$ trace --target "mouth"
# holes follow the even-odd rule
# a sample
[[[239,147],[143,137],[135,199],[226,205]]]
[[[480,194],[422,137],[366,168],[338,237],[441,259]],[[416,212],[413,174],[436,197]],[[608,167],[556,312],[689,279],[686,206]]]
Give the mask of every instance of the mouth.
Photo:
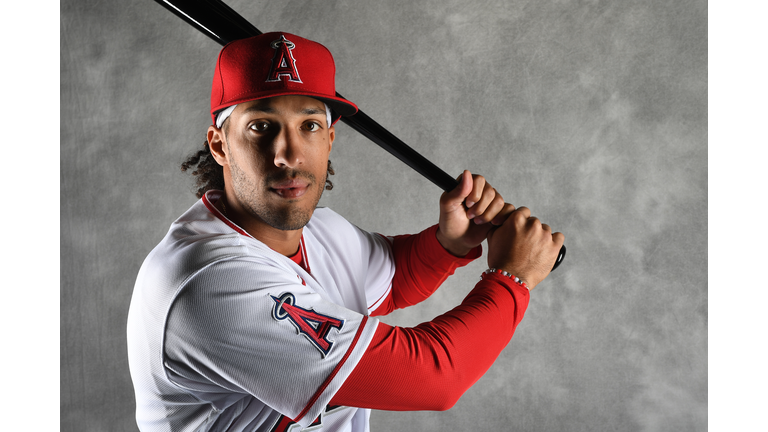
[[[297,178],[273,183],[269,190],[283,198],[295,199],[304,195],[308,189],[310,185],[308,181]]]

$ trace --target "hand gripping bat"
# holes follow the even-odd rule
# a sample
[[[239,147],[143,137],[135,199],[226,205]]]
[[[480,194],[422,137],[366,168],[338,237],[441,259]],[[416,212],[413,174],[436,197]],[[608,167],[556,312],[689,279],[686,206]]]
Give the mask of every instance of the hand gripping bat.
[[[158,3],[218,43],[223,46],[232,41],[262,34],[259,30],[240,15],[220,0],[154,0]],[[458,181],[417,152],[376,122],[360,110],[354,116],[340,117],[343,122],[393,155],[442,189],[447,192],[456,188]],[[564,245],[560,251],[552,270],[556,269],[564,259],[566,250]],[[337,92],[336,97],[343,97]]]

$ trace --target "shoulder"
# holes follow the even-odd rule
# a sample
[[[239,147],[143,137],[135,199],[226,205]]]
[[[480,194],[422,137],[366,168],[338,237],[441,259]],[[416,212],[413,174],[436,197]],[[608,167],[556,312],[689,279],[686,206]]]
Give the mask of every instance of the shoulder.
[[[164,287],[164,291],[177,291],[188,281],[194,277],[218,275],[237,267],[244,269],[261,269],[274,267],[273,262],[281,258],[260,242],[237,232],[208,211],[204,204],[200,200],[174,222],[165,236],[147,257],[142,265],[137,282],[137,288],[147,288],[152,292],[157,293],[159,287]]]
[[[198,202],[171,225],[166,235],[149,256],[144,264],[153,264],[179,271],[184,268],[190,271],[206,267],[209,263],[228,258],[246,255],[246,246],[243,241],[242,235],[232,230],[217,218],[210,214],[205,207]]]
[[[329,208],[317,208],[313,217],[304,232],[304,237],[309,245],[318,245],[325,249],[331,256],[343,255],[363,256],[367,258],[374,250],[389,250],[389,244],[384,236],[363,230]]]

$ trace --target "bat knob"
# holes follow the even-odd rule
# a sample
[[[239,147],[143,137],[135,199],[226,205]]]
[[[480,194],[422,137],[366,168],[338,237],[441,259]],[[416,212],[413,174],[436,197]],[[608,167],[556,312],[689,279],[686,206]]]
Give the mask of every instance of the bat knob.
[[[566,247],[563,245],[560,250],[559,254],[555,263],[552,269],[553,272],[560,264],[563,260],[566,254]]]

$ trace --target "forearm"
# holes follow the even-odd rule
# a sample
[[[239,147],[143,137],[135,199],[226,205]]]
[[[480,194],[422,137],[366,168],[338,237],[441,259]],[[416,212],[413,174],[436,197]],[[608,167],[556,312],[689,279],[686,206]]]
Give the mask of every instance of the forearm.
[[[472,250],[464,257],[456,257],[452,255],[441,246],[436,237],[437,226],[435,225],[415,235],[404,235],[394,237],[392,247],[396,268],[392,283],[392,288],[389,298],[371,314],[375,316],[386,315],[394,310],[417,304],[429,297],[457,268],[467,264],[481,255],[482,249],[478,247]]]
[[[332,400],[332,404],[389,410],[444,410],[453,406],[460,396],[487,371],[511,338],[527,307],[529,298],[528,290],[504,277],[494,274],[485,276],[459,306],[429,322],[410,328],[393,327],[380,323],[375,336],[360,361]]]

